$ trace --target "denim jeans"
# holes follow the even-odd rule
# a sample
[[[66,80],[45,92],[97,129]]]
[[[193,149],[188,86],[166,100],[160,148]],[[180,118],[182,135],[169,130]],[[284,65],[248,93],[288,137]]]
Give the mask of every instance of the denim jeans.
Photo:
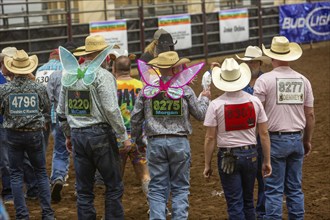
[[[265,179],[266,212],[264,219],[269,220],[282,219],[282,210],[283,192],[286,196],[286,203],[288,211],[288,215],[289,219],[300,220],[304,218],[304,195],[302,191],[302,167],[304,155],[304,149],[302,141],[302,134],[294,134],[292,135],[270,135],[271,145],[271,155],[272,175],[268,178]]]
[[[191,155],[189,142],[186,137],[170,137],[160,138],[157,137],[153,138],[148,138],[147,155],[148,166],[151,179],[149,183],[148,199],[150,208],[150,213],[149,215],[150,219],[166,219],[166,208],[168,193],[170,189],[172,194],[172,219],[188,219],[188,214],[189,202],[188,200],[190,184],[189,182],[190,178],[190,171]]]
[[[54,219],[54,213],[51,207],[50,200],[50,191],[49,182],[47,174],[46,169],[45,155],[43,145],[43,135],[41,131],[31,132],[21,132],[7,129],[8,151],[10,170],[11,183],[12,191],[14,199],[14,204],[16,212],[16,219],[29,219],[29,214],[24,197],[23,188],[23,171],[24,163],[23,165],[24,153],[26,152],[33,167],[38,183],[39,194],[38,194],[42,210],[42,219]]]
[[[258,158],[258,163],[257,176],[256,176],[258,184],[258,195],[256,207],[256,211],[257,219],[263,219],[263,217],[265,214],[265,204],[264,185],[264,179],[262,175],[262,168],[263,160],[262,147],[260,144],[260,142],[259,141],[257,146]]]
[[[52,163],[52,170],[50,179],[52,184],[57,180],[65,181],[65,178],[68,173],[70,160],[70,153],[67,151],[66,146],[66,139],[58,121],[57,122],[57,123],[52,125],[53,130],[54,144]]]
[[[9,164],[8,151],[8,147],[6,135],[5,131],[6,132],[1,123],[0,128],[0,169],[2,181],[2,190],[1,195],[4,201],[14,198],[12,196],[10,181]]]
[[[232,154],[237,157],[233,174],[228,174],[224,173],[221,169],[221,163],[223,158],[224,151],[219,149],[218,156],[218,167],[219,173],[227,204],[227,209],[229,220],[255,220],[256,216],[255,215],[254,203],[253,194],[254,190],[254,186],[257,170],[257,148],[249,149],[242,149],[236,148],[231,150]]]
[[[124,213],[121,200],[123,193],[123,185],[120,170],[120,166],[119,151],[117,146],[116,139],[111,127],[93,127],[72,129],[71,136],[72,145],[74,146],[73,151],[74,155],[73,155],[76,177],[77,203],[78,220],[96,220],[96,212],[94,206],[94,195],[93,191],[95,172],[97,168],[104,179],[104,183],[106,187],[105,198],[105,220],[111,219],[124,219]]]

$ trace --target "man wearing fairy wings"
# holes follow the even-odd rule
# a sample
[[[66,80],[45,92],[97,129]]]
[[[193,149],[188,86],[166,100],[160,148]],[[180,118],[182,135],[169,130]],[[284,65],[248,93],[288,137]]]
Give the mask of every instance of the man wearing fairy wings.
[[[148,198],[150,209],[150,219],[166,219],[166,207],[168,191],[172,191],[172,215],[173,219],[187,219],[189,204],[188,198],[190,185],[189,181],[191,158],[190,146],[188,137],[192,132],[192,127],[189,118],[190,114],[198,120],[203,121],[208,106],[210,95],[210,91],[203,91],[199,100],[193,90],[188,85],[201,69],[205,63],[196,64],[179,72],[176,71],[191,60],[184,58],[179,59],[178,54],[172,51],[162,53],[147,64],[139,59],[138,62],[139,71],[142,79],[146,85],[139,94],[136,100],[134,108],[131,114],[132,137],[138,145],[142,140],[138,139],[142,136],[142,126],[144,121],[144,127],[148,142],[147,149],[147,160],[151,179],[149,185]],[[157,67],[161,76],[158,75]]]
[[[121,113],[118,105],[115,78],[106,70],[101,67],[106,57],[112,50],[113,46],[109,46],[105,41],[104,37],[97,35],[92,36],[88,36],[85,41],[85,46],[80,48],[74,55],[79,56],[84,56],[85,62],[79,66],[78,62],[72,54],[61,46],[59,49],[60,57],[64,70],[62,80],[62,88],[57,109],[58,116],[67,140],[67,147],[70,151],[73,145],[73,154],[76,178],[77,204],[78,219],[96,219],[96,212],[93,204],[94,196],[93,191],[95,170],[98,170],[103,178],[106,187],[105,198],[105,214],[104,219],[124,219],[124,213],[121,200],[123,193],[123,186],[120,168],[119,150],[117,146],[116,135],[124,150],[129,150],[131,143],[128,138]]]

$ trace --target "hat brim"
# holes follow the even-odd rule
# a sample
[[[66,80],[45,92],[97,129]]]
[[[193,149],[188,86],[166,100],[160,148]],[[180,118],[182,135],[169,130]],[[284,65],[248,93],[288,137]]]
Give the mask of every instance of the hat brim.
[[[234,81],[226,81],[222,78],[220,77],[221,73],[221,69],[218,67],[214,67],[212,71],[212,81],[215,86],[220,90],[227,92],[233,92],[241,90],[246,87],[249,83],[251,79],[251,72],[248,65],[244,63],[240,63],[240,71],[241,75],[240,78]]]
[[[73,51],[73,55],[78,57],[81,56],[87,55],[90,54],[97,52],[102,51],[110,45],[105,45],[104,47],[96,50],[90,51],[86,51],[86,50],[85,46],[78,47],[75,51],[74,53]]]
[[[155,58],[148,62],[148,66],[149,65],[159,68],[163,69],[176,67],[177,66],[185,64],[190,62],[191,61],[187,58],[180,58],[176,63],[169,65],[164,65],[158,64],[158,57]]]
[[[254,58],[250,57],[241,57],[243,58],[239,57],[236,53],[236,58],[240,60],[245,62],[252,61],[261,61],[266,64],[270,64],[271,63],[271,59],[270,58],[265,56],[255,57]]]
[[[33,55],[29,57],[29,62],[31,63],[27,66],[23,68],[19,68],[12,65],[13,61],[13,58],[11,57],[4,57],[4,64],[8,71],[9,71],[12,73],[20,75],[24,75],[32,73],[37,67],[38,65],[38,57],[35,55]]]
[[[266,49],[264,45],[262,45],[262,49],[264,54],[269,57],[277,60],[284,61],[292,61],[296,60],[300,58],[302,54],[302,50],[300,46],[296,43],[292,42],[293,43],[289,43],[290,52],[286,54],[278,54],[273,52],[269,49]]]

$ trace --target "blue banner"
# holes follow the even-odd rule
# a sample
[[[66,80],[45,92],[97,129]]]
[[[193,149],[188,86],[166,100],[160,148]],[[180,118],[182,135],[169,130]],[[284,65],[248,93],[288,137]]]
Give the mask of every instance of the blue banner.
[[[280,28],[280,35],[286,36],[290,42],[305,43],[307,42],[324,41],[330,40],[330,2],[319,2],[315,3],[308,3],[300,4],[284,5],[280,6],[280,22],[279,20]]]

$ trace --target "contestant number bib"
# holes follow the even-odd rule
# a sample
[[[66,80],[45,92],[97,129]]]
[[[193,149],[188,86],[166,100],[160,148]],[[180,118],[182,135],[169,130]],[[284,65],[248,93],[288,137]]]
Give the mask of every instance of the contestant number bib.
[[[90,116],[91,114],[92,102],[91,100],[90,91],[79,91],[69,90],[68,93],[67,97],[67,102],[68,114],[74,116]]]
[[[10,94],[9,97],[9,114],[14,115],[20,116],[29,115],[33,115],[38,114],[39,110],[38,96],[37,93],[20,93],[16,94]]]
[[[304,102],[304,84],[303,79],[299,78],[277,78],[277,85],[276,89],[277,93],[277,104],[303,104]]]
[[[254,107],[252,102],[247,102],[249,103],[239,104],[232,104],[226,105],[224,106],[225,118],[225,130],[228,131],[242,130],[249,129],[255,127],[256,121],[256,116]]]
[[[45,85],[46,87],[48,82],[49,82],[50,76],[54,71],[55,70],[44,70],[42,71],[38,71],[36,74],[36,81],[39,83],[41,83]]]
[[[182,100],[181,98],[176,100],[171,99],[166,96],[164,92],[162,92],[158,94],[158,95],[151,99],[151,104],[152,112],[153,116],[182,116]]]

